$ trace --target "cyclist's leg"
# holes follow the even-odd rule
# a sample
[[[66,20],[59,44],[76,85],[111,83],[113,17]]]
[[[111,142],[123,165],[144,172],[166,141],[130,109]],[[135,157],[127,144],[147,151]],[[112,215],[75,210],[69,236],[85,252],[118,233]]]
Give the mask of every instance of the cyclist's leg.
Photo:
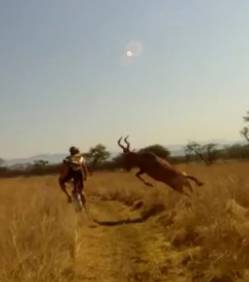
[[[85,203],[85,198],[83,192],[84,186],[83,175],[81,171],[77,171],[75,174],[77,188],[79,193],[80,193],[83,204]]]
[[[69,175],[65,177],[59,177],[59,184],[61,189],[66,195],[68,199],[68,202],[71,202],[71,197],[69,193],[67,192],[66,187],[66,182],[70,180],[71,179],[71,175]]]
[[[74,171],[72,173],[73,178],[72,176],[73,180],[73,190],[72,191],[73,195],[76,195],[77,194],[78,186],[78,178],[77,173],[78,172]]]

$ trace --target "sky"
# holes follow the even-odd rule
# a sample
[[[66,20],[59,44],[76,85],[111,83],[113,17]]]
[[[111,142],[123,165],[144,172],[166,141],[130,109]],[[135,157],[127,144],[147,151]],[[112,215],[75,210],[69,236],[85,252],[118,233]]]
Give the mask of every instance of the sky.
[[[24,0],[0,0],[0,157],[7,158],[32,156],[36,154],[66,152],[71,145],[75,145],[86,151],[92,146],[102,142],[110,151],[118,151],[116,140],[122,135],[129,135],[132,146],[136,148],[156,143],[163,144],[185,144],[190,141],[226,140],[231,141],[240,139],[239,130],[244,126],[242,117],[249,108],[249,0],[187,0],[158,0],[154,1],[136,0]]]

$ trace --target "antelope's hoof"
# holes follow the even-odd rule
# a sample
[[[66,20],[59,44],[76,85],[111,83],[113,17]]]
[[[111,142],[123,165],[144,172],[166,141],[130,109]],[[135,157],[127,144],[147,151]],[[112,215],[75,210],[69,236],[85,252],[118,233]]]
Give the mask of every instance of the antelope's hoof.
[[[149,183],[144,183],[147,185],[145,186],[153,187],[153,184]]]
[[[70,196],[68,199],[68,203],[72,203],[72,198]]]
[[[203,186],[205,184],[203,182],[199,182],[198,184],[199,186]]]

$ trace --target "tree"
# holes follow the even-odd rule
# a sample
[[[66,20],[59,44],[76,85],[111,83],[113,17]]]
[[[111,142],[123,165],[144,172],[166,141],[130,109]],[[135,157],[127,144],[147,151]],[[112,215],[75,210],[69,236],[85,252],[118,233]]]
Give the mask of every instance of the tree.
[[[245,144],[247,145],[237,144],[233,144],[235,145],[227,146],[223,149],[223,156],[228,159],[244,159],[249,157],[249,145]]]
[[[48,161],[42,160],[38,160],[34,162],[34,167],[37,168],[42,168],[46,167],[49,163]]]
[[[243,137],[249,142],[249,128],[248,127],[244,127],[240,132]]]
[[[188,143],[185,147],[184,152],[185,150],[186,159],[190,159],[191,155],[195,155],[201,160],[205,161],[202,150],[201,145],[196,142],[192,142]]]
[[[5,162],[4,159],[0,158],[0,167],[4,165]]]
[[[205,153],[206,157],[206,163],[210,165],[211,164],[215,162],[217,158],[218,152],[217,148],[217,144],[213,143],[209,143],[205,145],[203,145],[203,149]]]
[[[243,118],[245,122],[249,122],[249,111],[247,111],[246,116],[243,117]]]
[[[247,127],[245,126],[240,132],[240,133],[246,140],[247,141],[249,142],[249,127]],[[249,111],[247,111],[246,116],[243,117],[243,118],[245,122],[249,122]]]
[[[170,154],[169,150],[163,146],[158,144],[153,144],[155,145],[151,145],[147,147],[140,149],[139,152],[151,152],[162,158],[167,159],[169,158]]]
[[[32,165],[27,166],[27,173],[31,174],[38,175],[44,174],[47,170],[49,166],[48,167],[49,162],[44,160],[38,160],[34,161]]]
[[[195,142],[191,142],[185,146],[185,151],[186,159],[189,159],[191,155],[196,155],[200,160],[204,161],[205,164],[210,165],[216,160],[217,156],[217,144],[213,143],[209,143],[204,145],[200,145],[199,143]]]
[[[90,148],[89,152],[85,154],[85,156],[90,165],[93,169],[99,166],[100,165],[110,157],[110,152],[108,151],[107,150],[105,146],[101,144],[99,144],[94,147]]]
[[[112,161],[113,167],[117,168],[122,167],[122,166],[124,159],[124,155],[125,154],[121,153],[117,155],[113,158],[112,157]]]

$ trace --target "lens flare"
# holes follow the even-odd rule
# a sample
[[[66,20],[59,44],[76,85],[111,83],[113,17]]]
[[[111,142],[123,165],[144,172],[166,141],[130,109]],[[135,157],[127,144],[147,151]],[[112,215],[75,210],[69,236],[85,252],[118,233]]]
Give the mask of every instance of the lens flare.
[[[141,42],[137,41],[131,41],[127,44],[126,49],[128,54],[128,51],[130,55],[134,57],[138,57],[142,55],[143,51],[143,44]]]
[[[142,55],[143,51],[143,46],[142,42],[133,40],[133,41],[128,42],[125,47],[122,53],[121,62],[122,65],[130,65],[130,64],[135,62],[138,58],[139,57]]]
[[[132,57],[134,55],[132,51],[131,50],[127,50],[126,55],[128,57]]]

